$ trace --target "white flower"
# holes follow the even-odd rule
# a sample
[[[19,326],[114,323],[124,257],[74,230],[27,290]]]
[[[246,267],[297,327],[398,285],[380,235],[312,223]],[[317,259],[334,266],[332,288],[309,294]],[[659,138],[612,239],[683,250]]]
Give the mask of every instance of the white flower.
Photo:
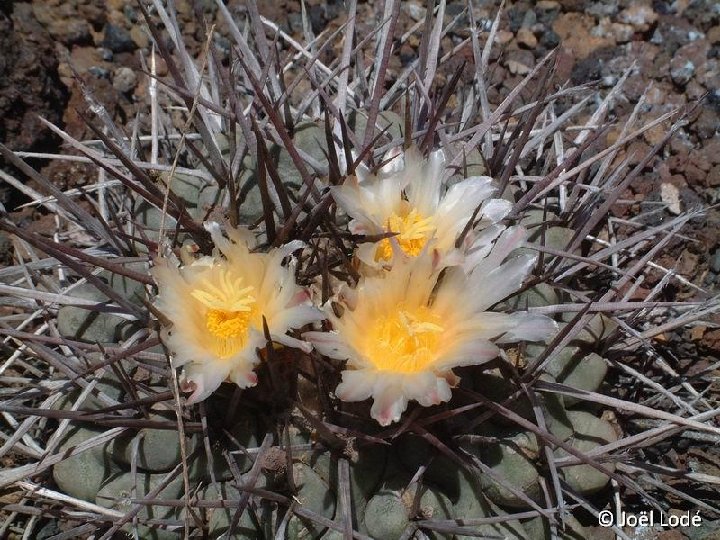
[[[511,210],[510,202],[500,199],[489,199],[495,191],[490,177],[471,177],[457,183],[445,191],[442,180],[445,168],[445,159],[442,150],[434,151],[426,162],[415,148],[411,148],[402,155],[396,155],[381,170],[378,176],[370,176],[365,169],[359,168],[356,177],[348,178],[343,185],[330,188],[336,202],[352,219],[349,225],[351,233],[371,236],[393,232],[398,245],[406,255],[417,256],[432,238],[435,250],[444,265],[462,262],[462,255],[472,244],[475,232],[502,219]],[[393,252],[389,238],[376,243],[360,244],[357,254],[360,260],[371,266],[390,266]],[[477,219],[482,222],[466,238],[461,250],[455,250],[455,242],[464,230],[473,214],[481,206]]]
[[[203,257],[179,266],[160,260],[152,271],[160,291],[155,305],[172,323],[172,327],[164,332],[165,341],[173,356],[173,367],[185,366],[185,380],[194,390],[188,400],[189,404],[205,399],[226,379],[243,388],[256,385],[257,379],[253,369],[259,360],[255,349],[266,346],[263,325],[264,316],[273,341],[309,352],[311,345],[287,335],[288,331],[325,318],[322,312],[310,304],[308,295],[295,281],[292,266],[282,266],[282,260],[299,246],[293,245],[266,253],[251,253],[249,245],[254,243],[251,234],[242,230],[227,230],[230,240],[222,236],[217,222],[206,225],[218,250],[213,257]]]
[[[525,312],[505,313],[486,311],[492,306],[519,288],[533,267],[535,256],[525,254],[503,261],[514,247],[521,245],[525,238],[524,228],[513,227],[501,232],[490,252],[477,261],[473,270],[468,273],[461,267],[449,268],[438,282],[439,270],[433,263],[429,248],[414,257],[398,255],[392,268],[383,274],[362,278],[357,287],[352,306],[347,306],[341,317],[329,314],[333,332],[307,332],[302,336],[310,341],[320,353],[336,359],[347,359],[347,368],[335,393],[343,401],[359,401],[373,397],[371,416],[384,426],[399,420],[409,401],[415,400],[425,407],[451,399],[451,387],[458,381],[451,369],[461,366],[482,364],[496,357],[501,352],[496,344],[521,340],[544,340],[556,330],[556,323],[550,318]]]

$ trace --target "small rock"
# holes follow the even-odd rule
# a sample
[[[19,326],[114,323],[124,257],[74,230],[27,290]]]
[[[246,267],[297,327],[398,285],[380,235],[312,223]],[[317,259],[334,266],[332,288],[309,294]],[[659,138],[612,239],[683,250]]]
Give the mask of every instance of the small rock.
[[[720,250],[719,250],[715,252],[715,253],[710,259],[709,264],[711,269],[715,274],[720,273]]]
[[[706,35],[708,42],[712,44],[716,44],[720,43],[720,25],[718,25],[713,27],[708,31]]]
[[[650,40],[651,43],[656,44],[662,44],[664,40],[659,28],[656,28]]]
[[[401,66],[405,67],[412,63],[412,61],[417,57],[415,50],[407,44],[403,44],[400,50],[400,56]]]
[[[714,110],[708,107],[704,107],[694,125],[696,131],[701,139],[711,139],[715,137],[720,127],[720,115]]]
[[[671,183],[666,182],[661,184],[661,200],[668,205],[667,208],[672,214],[677,215],[681,213],[680,198],[680,193],[678,188]]]
[[[302,16],[300,13],[289,13],[287,16],[288,26],[290,33],[295,34],[302,33],[303,29]]]
[[[507,44],[511,41],[513,37],[513,33],[506,30],[499,30],[495,36],[495,42],[501,45]]]
[[[592,35],[592,28],[595,27],[595,18],[584,13],[571,12],[560,15],[553,24],[552,28],[562,40],[563,47],[572,51],[578,60],[584,59],[591,55],[596,50],[614,46],[616,41],[610,36],[603,37]]]
[[[88,70],[92,75],[99,79],[109,79],[110,73],[108,69],[102,67],[96,66],[91,66]]]
[[[618,18],[620,22],[633,25],[635,27],[640,31],[645,31],[649,29],[649,26],[657,20],[658,16],[649,5],[633,4],[620,13]]]
[[[511,74],[518,75],[524,75],[530,72],[530,67],[527,66],[519,62],[510,59],[507,63],[507,67]]]
[[[310,21],[312,32],[316,35],[322,32],[328,22],[325,16],[325,12],[322,6],[318,5],[311,5],[308,14]]]
[[[12,242],[9,235],[3,231],[0,231],[0,263],[9,264],[12,260],[12,251],[13,249]],[[4,209],[0,203],[0,209],[4,210]]]
[[[558,34],[552,30],[548,29],[541,34],[540,41],[541,45],[548,49],[552,49],[558,46],[560,42],[560,38]]]
[[[709,50],[709,43],[705,40],[701,40],[686,44],[679,48],[675,53],[670,63],[670,74],[673,81],[677,84],[683,86],[693,77],[698,69],[702,69],[702,67],[707,61],[707,54]]]
[[[709,171],[706,177],[706,182],[708,186],[714,188],[720,186],[720,165],[716,165]]]
[[[408,3],[404,3],[402,8],[414,21],[419,22],[424,20],[426,11],[425,7],[411,2],[406,2]]]
[[[539,10],[548,11],[557,9],[561,8],[559,2],[552,0],[541,0],[537,2],[536,6]]]
[[[618,11],[618,0],[605,0],[601,2],[593,2],[589,5],[585,11],[589,14],[599,17],[610,17],[616,15]]]
[[[129,33],[124,29],[109,22],[105,27],[104,39],[103,40],[102,45],[115,53],[127,52],[131,52],[135,49],[135,45]]]
[[[51,35],[60,41],[69,46],[77,44],[86,44],[92,42],[89,25],[83,20],[73,20],[63,19],[61,20],[53,20],[48,29]]]
[[[611,33],[618,43],[625,43],[631,41],[633,37],[634,33],[634,29],[631,25],[619,23],[613,23],[610,25]]]
[[[135,88],[138,82],[137,76],[131,68],[125,67],[121,67],[114,71],[113,80],[113,88],[122,93],[129,93]]]
[[[521,28],[517,34],[517,40],[520,45],[528,49],[534,49],[537,45],[538,41],[536,37],[532,31],[527,28]]]
[[[691,78],[695,72],[695,65],[690,61],[676,56],[671,63],[671,67],[670,74],[673,82],[683,87]]]
[[[513,50],[508,52],[506,65],[511,73],[515,75],[524,75],[530,71],[535,62],[534,56],[532,52],[525,50]]]
[[[140,25],[133,25],[130,31],[130,36],[132,40],[138,48],[143,49],[148,48],[149,44],[149,39],[147,34]]]

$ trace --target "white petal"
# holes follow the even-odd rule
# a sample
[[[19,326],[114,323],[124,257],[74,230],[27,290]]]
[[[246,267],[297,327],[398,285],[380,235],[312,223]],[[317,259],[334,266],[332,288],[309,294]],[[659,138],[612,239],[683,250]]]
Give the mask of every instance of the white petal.
[[[439,150],[432,153],[427,163],[417,166],[422,162],[422,158],[417,150],[411,149],[406,152],[406,169],[404,174],[410,181],[407,188],[408,200],[413,208],[417,209],[420,214],[426,216],[434,215],[438,208],[440,197],[440,191],[442,183],[442,171],[445,163],[444,154]]]
[[[360,188],[357,183],[357,180],[351,177],[347,179],[343,185],[330,187],[330,191],[335,202],[352,218],[362,220],[367,220],[369,216],[362,204]]]
[[[516,341],[540,341],[545,340],[554,334],[558,328],[557,323],[548,317],[540,314],[536,314],[525,312],[517,312],[509,315],[515,326],[495,342],[498,343],[506,343]]]
[[[399,173],[403,170],[405,165],[404,155],[400,146],[388,150],[381,160],[386,163],[382,166],[380,171],[383,175],[387,176]]]
[[[513,250],[523,245],[527,237],[527,230],[521,226],[513,226],[504,230],[498,238],[489,255],[476,266],[480,272],[487,273],[498,267]]]
[[[470,339],[459,343],[444,355],[441,361],[433,366],[436,370],[448,370],[457,367],[469,365],[480,365],[489,361],[497,357],[500,353],[500,349],[492,343],[486,340],[480,339]]]
[[[286,334],[277,334],[271,333],[270,335],[272,340],[276,342],[280,343],[288,347],[300,349],[302,351],[309,354],[312,350],[312,344],[292,337]]]
[[[474,210],[478,208],[485,199],[493,193],[495,189],[491,184],[492,179],[488,177],[474,177],[459,182],[450,187],[440,203],[438,207],[437,214],[442,215],[454,215],[460,217],[466,221],[470,219]]]
[[[302,334],[303,338],[311,343],[320,354],[334,359],[343,360],[348,360],[357,356],[357,355],[338,333],[334,332],[328,332],[310,331]]]
[[[298,329],[308,324],[326,319],[326,316],[321,310],[311,305],[301,304],[283,310],[275,316],[272,320],[268,320],[271,331],[275,333],[284,333],[290,329]]]
[[[229,375],[229,379],[235,384],[241,388],[246,388],[256,386],[258,381],[257,374],[251,369],[236,369],[231,371]]]
[[[293,252],[303,248],[308,244],[300,240],[294,240],[277,248],[278,252],[283,256],[280,258],[284,258],[292,254]]]
[[[194,386],[193,392],[186,402],[187,406],[196,403],[205,399],[213,393],[228,376],[229,372],[227,366],[216,362],[211,362],[203,364],[188,364],[185,368],[184,377],[187,382]]]
[[[340,399],[344,401],[353,402],[363,401],[371,397],[376,382],[377,372],[370,370],[346,370],[342,372],[342,380],[335,390],[335,395]]]
[[[476,267],[470,277],[466,293],[471,298],[475,299],[473,307],[476,311],[483,311],[520,288],[522,284],[530,273],[536,261],[536,255],[524,254],[512,259],[488,272],[484,272],[484,262]]]
[[[402,413],[406,410],[408,402],[407,398],[402,394],[401,389],[398,384],[387,384],[373,395],[374,401],[371,410],[371,417],[377,420],[381,426],[387,426],[400,420]]]
[[[484,202],[481,211],[482,219],[490,221],[491,223],[495,223],[505,218],[512,208],[512,203],[503,199],[491,199]]]
[[[489,340],[511,331],[517,326],[517,322],[513,315],[499,312],[481,312],[471,317],[461,321],[455,328],[459,334],[470,333],[474,339],[485,339]]]
[[[355,253],[358,259],[362,262],[371,267],[376,267],[381,266],[381,261],[375,261],[375,255],[377,251],[378,244],[374,242],[366,242],[359,245]]]
[[[422,406],[432,406],[450,400],[452,396],[451,389],[447,382],[444,378],[438,377],[434,372],[428,372],[412,378],[408,377],[403,386],[404,391],[406,396],[417,401]]]
[[[506,228],[498,225],[492,225],[479,232],[471,232],[466,239],[470,246],[466,250],[466,258],[463,267],[468,274],[484,259],[488,256],[492,248],[492,243]]]
[[[371,177],[369,168],[365,164],[361,162],[355,168],[355,174],[357,181],[361,184],[368,181],[368,179]],[[351,149],[351,156],[354,163],[357,159],[358,155],[355,149]]]

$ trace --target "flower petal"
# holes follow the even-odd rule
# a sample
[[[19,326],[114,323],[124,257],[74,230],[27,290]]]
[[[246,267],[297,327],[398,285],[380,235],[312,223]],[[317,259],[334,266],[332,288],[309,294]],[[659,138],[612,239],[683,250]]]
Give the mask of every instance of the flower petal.
[[[410,180],[407,187],[408,200],[413,208],[417,209],[420,214],[426,216],[434,215],[438,208],[440,197],[440,190],[442,182],[442,173],[445,163],[445,156],[441,149],[430,153],[428,161],[424,163],[420,154],[414,147],[406,151],[405,160],[405,170],[403,174]]]
[[[422,406],[433,406],[450,400],[452,396],[451,389],[445,378],[439,377],[433,372],[421,373],[422,379],[419,377],[408,377],[404,383],[403,388],[405,395],[415,400]]]
[[[372,396],[374,387],[376,382],[376,372],[369,370],[346,370],[342,372],[342,380],[336,388],[335,395],[340,399],[344,401],[353,402],[364,401]]]
[[[374,401],[371,410],[371,417],[377,420],[381,426],[387,426],[400,420],[402,413],[406,410],[408,402],[407,398],[403,394],[399,386],[394,380],[392,383],[383,385],[381,389],[377,390],[373,395]]]
[[[357,354],[345,341],[337,332],[328,332],[310,331],[302,334],[303,339],[309,341],[320,354],[334,359],[343,360],[348,360],[357,356]]]
[[[499,343],[507,343],[517,341],[542,341],[547,339],[557,331],[558,327],[557,323],[549,317],[539,314],[524,312],[517,312],[509,315],[509,316],[515,326],[494,342]]]
[[[513,226],[506,229],[501,233],[491,251],[477,266],[480,272],[487,273],[497,268],[507,257],[511,252],[522,245],[527,237],[527,230],[521,226]]]
[[[523,254],[512,259],[498,267],[494,267],[490,272],[484,262],[480,263],[473,271],[465,294],[477,299],[473,306],[477,312],[485,310],[518,289],[530,273],[536,261],[536,255]]]
[[[512,208],[512,203],[504,199],[488,199],[483,205],[481,211],[482,219],[495,223],[505,218]]]
[[[497,357],[500,353],[500,349],[491,342],[484,339],[469,339],[457,344],[443,356],[442,360],[432,366],[437,370],[449,370],[456,367],[471,365],[480,365],[489,361]]]
[[[209,362],[208,363],[198,364],[191,363],[185,367],[184,376],[184,380],[193,388],[193,392],[186,401],[186,405],[191,405],[205,399],[213,393],[228,376],[229,372],[226,366],[218,363]]]

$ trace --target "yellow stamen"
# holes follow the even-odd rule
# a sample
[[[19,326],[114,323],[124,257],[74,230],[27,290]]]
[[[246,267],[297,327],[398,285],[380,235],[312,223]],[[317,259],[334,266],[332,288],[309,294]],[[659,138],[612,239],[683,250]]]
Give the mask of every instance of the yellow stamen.
[[[212,335],[223,339],[242,337],[247,332],[250,315],[250,311],[227,311],[215,309],[210,309],[206,316],[206,326]]]
[[[245,346],[251,319],[255,310],[256,298],[254,294],[255,288],[251,286],[242,287],[242,277],[232,276],[231,269],[213,269],[220,274],[204,282],[202,287],[191,292],[192,296],[207,308],[205,315],[206,328],[215,339],[210,340],[210,347],[216,355],[222,358],[230,357]]]
[[[398,234],[394,237],[403,251],[410,256],[417,256],[422,250],[435,229],[432,217],[423,218],[416,209],[415,209],[401,215],[394,213],[388,218],[387,227],[387,232],[393,232]],[[375,261],[385,261],[392,259],[392,246],[389,239],[385,239],[378,243],[375,255]]]
[[[393,313],[377,319],[370,327],[365,342],[365,353],[378,370],[400,373],[417,373],[429,369],[438,356],[438,350],[441,345],[441,337],[444,330],[440,323],[440,318],[429,309],[423,306],[405,310],[401,307]]]

